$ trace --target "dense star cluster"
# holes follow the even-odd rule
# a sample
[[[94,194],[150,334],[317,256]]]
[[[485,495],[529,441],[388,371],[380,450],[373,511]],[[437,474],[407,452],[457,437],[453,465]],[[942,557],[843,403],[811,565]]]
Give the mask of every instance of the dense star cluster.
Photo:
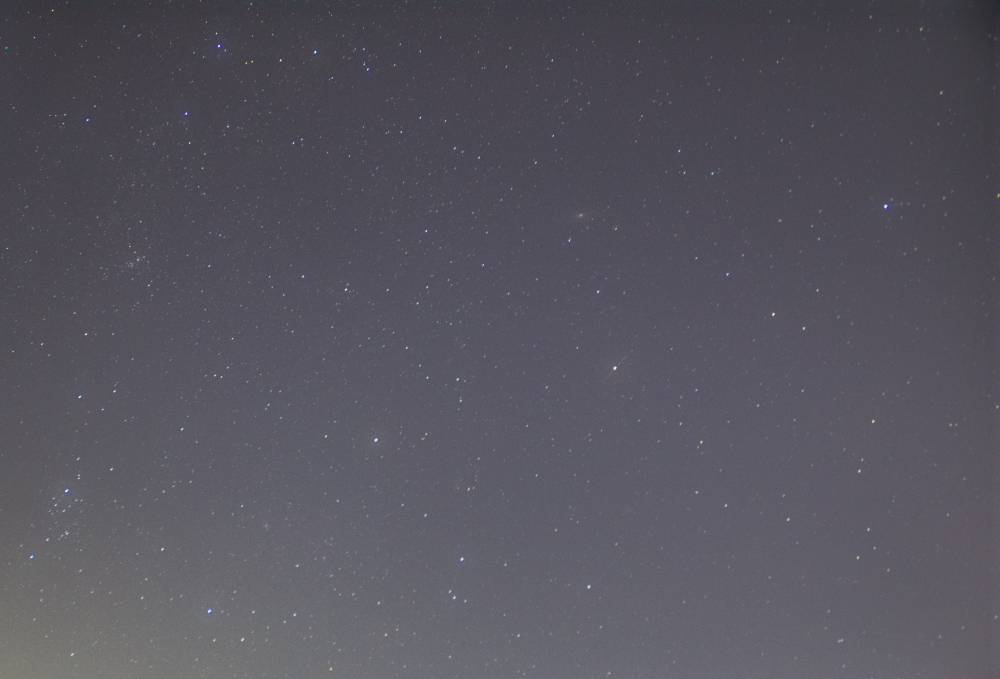
[[[0,677],[13,679],[178,678],[510,679],[987,678],[997,671],[995,436],[996,119],[995,29],[984,6],[726,3],[234,3],[20,3],[0,10],[0,173],[0,328]]]

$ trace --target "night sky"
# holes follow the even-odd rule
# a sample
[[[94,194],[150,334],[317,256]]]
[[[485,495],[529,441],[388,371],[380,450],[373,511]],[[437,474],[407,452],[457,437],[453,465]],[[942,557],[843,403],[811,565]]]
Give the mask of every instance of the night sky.
[[[982,4],[552,3],[174,4],[12,3],[0,15],[0,678],[685,679],[984,679],[997,673],[996,392],[996,23]]]

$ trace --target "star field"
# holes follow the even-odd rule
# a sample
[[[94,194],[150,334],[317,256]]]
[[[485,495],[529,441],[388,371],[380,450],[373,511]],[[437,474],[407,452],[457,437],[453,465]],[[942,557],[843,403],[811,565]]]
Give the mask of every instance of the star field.
[[[996,523],[996,19],[979,3],[826,6],[821,4],[415,3],[30,4],[4,11],[0,64],[3,139],[0,408],[0,677],[23,679],[212,677],[390,679],[928,678],[997,676]]]

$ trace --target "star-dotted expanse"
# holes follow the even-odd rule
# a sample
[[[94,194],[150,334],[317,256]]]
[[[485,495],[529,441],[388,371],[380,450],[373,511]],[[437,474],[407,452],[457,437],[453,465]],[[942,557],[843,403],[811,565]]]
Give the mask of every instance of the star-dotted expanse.
[[[16,3],[0,11],[1,174],[0,677],[14,679],[150,678],[539,679],[921,679],[997,677],[995,419],[996,22],[986,3],[76,3]]]

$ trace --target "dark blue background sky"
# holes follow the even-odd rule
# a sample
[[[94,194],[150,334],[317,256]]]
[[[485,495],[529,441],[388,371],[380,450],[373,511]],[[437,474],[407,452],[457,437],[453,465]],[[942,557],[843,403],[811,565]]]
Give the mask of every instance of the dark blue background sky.
[[[996,670],[995,487],[996,22],[980,5],[729,4],[470,3],[466,4],[41,4],[4,9],[0,34],[0,234],[0,380],[0,676],[24,679],[121,677],[586,678],[991,677]]]

